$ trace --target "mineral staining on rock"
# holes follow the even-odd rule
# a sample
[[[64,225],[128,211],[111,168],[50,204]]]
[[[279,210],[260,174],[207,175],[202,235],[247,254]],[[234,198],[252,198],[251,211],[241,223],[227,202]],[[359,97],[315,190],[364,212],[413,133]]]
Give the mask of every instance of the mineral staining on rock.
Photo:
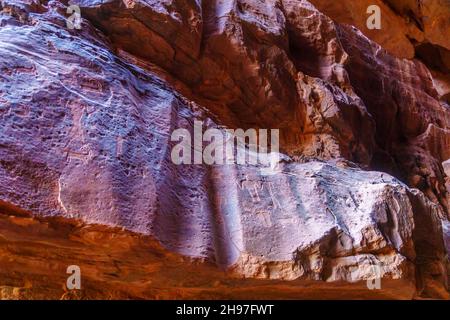
[[[303,297],[319,297],[321,291],[343,282],[351,293],[351,285],[379,275],[390,293],[367,292],[365,296],[399,298],[424,297],[447,298],[447,254],[443,234],[448,234],[449,196],[448,160],[450,156],[450,110],[445,98],[445,81],[436,86],[435,71],[426,59],[418,60],[407,52],[416,50],[404,34],[393,36],[383,33],[390,41],[403,36],[408,60],[393,56],[398,53],[384,50],[387,42],[370,33],[377,45],[354,27],[339,22],[360,26],[357,21],[342,18],[345,6],[322,9],[324,1],[312,1],[322,12],[305,0],[257,1],[74,1],[81,7],[83,20],[81,31],[66,29],[64,4],[57,2],[6,0],[0,2],[0,159],[0,202],[48,219],[65,218],[57,224],[58,235],[41,233],[50,242],[65,241],[68,219],[102,225],[106,234],[120,234],[114,226],[156,239],[164,248],[160,261],[170,259],[171,252],[199,260],[198,271],[210,262],[216,266],[207,273],[213,279],[224,269],[235,286],[252,287],[257,281],[268,280],[272,290],[286,290],[285,296],[300,297],[284,286],[310,286]],[[171,159],[173,131],[181,128],[193,132],[197,120],[212,128],[275,128],[280,130],[280,150],[283,155],[276,174],[266,176],[259,165],[176,165]],[[117,297],[158,297],[144,292],[140,284],[123,279]],[[3,234],[10,247],[21,246],[14,240],[19,232],[31,232],[31,243],[38,240],[33,232],[5,221]],[[432,45],[446,47],[445,39],[429,26],[421,33]],[[394,26],[403,18],[377,0]],[[113,285],[103,291],[89,287],[88,297],[106,297]],[[94,241],[77,250],[97,250],[103,246]],[[24,298],[42,297],[37,291],[25,289]],[[185,260],[179,267],[194,272],[196,266]],[[3,279],[10,279],[9,273],[0,273],[0,287]],[[91,281],[100,281],[101,277],[92,272]],[[392,289],[391,284],[404,289],[402,294]],[[216,289],[207,297],[221,297]],[[184,297],[195,297],[195,293],[186,291]],[[145,255],[141,263],[156,258]],[[359,5],[348,0],[347,8]],[[8,245],[1,245],[3,252],[9,252]],[[0,258],[0,263],[12,267]]]

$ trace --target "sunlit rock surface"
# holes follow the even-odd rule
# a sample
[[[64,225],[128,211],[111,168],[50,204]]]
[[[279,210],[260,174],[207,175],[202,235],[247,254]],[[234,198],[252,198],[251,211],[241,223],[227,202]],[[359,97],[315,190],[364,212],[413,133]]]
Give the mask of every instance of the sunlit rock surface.
[[[419,59],[429,67],[437,90],[442,99],[450,103],[450,39],[447,34],[450,27],[450,3],[446,0],[441,1],[429,0],[424,1],[414,0],[346,0],[340,1],[310,0],[317,8],[339,23],[353,25],[359,29],[367,36],[379,44],[390,53],[397,57],[411,59],[415,57]],[[382,32],[376,29],[369,29],[367,25],[368,14],[363,14],[371,4],[380,7]]]
[[[449,178],[442,163],[450,158],[450,109],[424,62],[396,58],[352,26],[337,24],[306,1],[78,1],[84,18],[81,30],[67,30],[64,3],[5,0],[0,3],[0,198],[3,208],[0,249],[5,253],[0,259],[0,285],[3,298],[24,298],[61,297],[65,265],[101,261],[101,270],[109,269],[116,262],[127,265],[101,275],[90,266],[87,298],[133,298],[272,297],[278,290],[286,298],[318,298],[323,292],[323,298],[338,297],[337,288],[348,290],[348,296],[375,298],[448,298],[443,224],[449,215]],[[209,128],[280,128],[283,160],[269,176],[260,165],[175,165],[171,159],[173,129],[184,128],[192,132],[196,119]],[[138,268],[139,263],[169,264],[179,254],[187,258],[156,280],[178,288],[175,294],[147,281],[159,268]],[[54,251],[55,275],[44,290],[38,279],[45,266],[36,262]],[[99,253],[114,236],[125,237],[124,243],[133,243],[139,258],[122,252],[121,245],[113,240],[109,257]],[[80,221],[102,234],[100,238],[84,235],[73,243]],[[365,280],[381,277],[386,291],[374,292],[365,287]],[[184,289],[189,285],[176,279],[188,269],[198,290]],[[75,246],[74,253],[58,255],[60,244]],[[22,210],[45,219],[13,218]],[[111,276],[118,279],[102,288],[97,283]],[[41,241],[51,244],[43,254],[35,244]],[[22,261],[16,274],[10,260]],[[194,276],[207,269],[204,283]],[[28,257],[21,253],[24,248],[34,248]],[[260,285],[266,293],[249,293]],[[47,231],[46,221],[58,221]],[[20,235],[30,240],[19,244]],[[221,286],[221,280],[233,283]]]

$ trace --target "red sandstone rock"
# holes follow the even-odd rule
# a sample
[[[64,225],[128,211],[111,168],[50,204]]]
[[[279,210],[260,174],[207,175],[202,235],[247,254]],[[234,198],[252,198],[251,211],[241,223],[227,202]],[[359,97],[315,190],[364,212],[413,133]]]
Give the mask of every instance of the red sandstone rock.
[[[339,23],[352,25],[357,27],[367,36],[379,44],[390,53],[398,57],[411,59],[415,57],[420,59],[430,67],[440,96],[449,103],[450,85],[449,75],[450,71],[450,46],[448,34],[450,27],[450,3],[446,1],[386,0],[373,0],[369,1],[359,0],[347,0],[336,2],[325,0],[310,0],[317,8]],[[369,15],[365,12],[370,5],[377,5],[381,10],[381,30],[369,30],[366,23]]]
[[[0,200],[40,216],[57,216],[126,229],[153,237],[170,251],[211,262],[237,276],[285,281],[314,280],[318,289],[320,281],[354,283],[374,276],[373,267],[378,267],[384,282],[401,285],[408,297],[446,297],[446,258],[441,221],[449,214],[448,178],[441,163],[450,158],[450,110],[435,86],[430,72],[421,61],[397,59],[353,27],[336,24],[305,0],[264,1],[79,1],[84,19],[81,31],[65,29],[64,6],[56,0],[45,5],[38,2],[9,0],[1,2],[0,31],[0,171]],[[260,166],[239,166],[175,165],[169,156],[175,143],[169,140],[174,129],[185,128],[192,132],[194,120],[204,121],[209,128],[280,128],[283,171],[270,177],[263,174]],[[134,292],[136,284],[124,281],[124,292]],[[405,296],[383,293],[393,298]],[[410,187],[389,175],[394,175]],[[31,232],[25,228],[16,232]]]
[[[418,176],[422,177],[414,187],[420,187],[435,201],[448,208],[441,163],[450,157],[446,140],[449,123],[448,107],[442,101],[434,86],[430,72],[420,63],[396,59],[354,30],[343,26],[335,27],[331,20],[319,12],[306,1],[288,1],[265,3],[251,1],[225,2],[208,1],[200,16],[203,27],[202,49],[193,63],[185,63],[175,55],[161,63],[157,54],[122,44],[123,37],[115,30],[121,26],[111,20],[138,9],[125,9],[119,0],[99,7],[96,3],[84,2],[88,16],[97,25],[119,46],[145,58],[174,74],[188,85],[196,95],[214,101],[210,110],[220,118],[224,108],[236,116],[237,121],[221,123],[243,127],[271,127],[275,118],[278,127],[282,130],[282,149],[290,154],[326,159],[343,157],[352,161],[390,172],[410,183]],[[166,45],[177,51],[188,52],[173,37],[165,36]],[[161,47],[132,25],[130,30],[150,45]],[[171,2],[170,10],[177,12],[177,16],[184,17],[199,7],[187,11]],[[160,13],[159,7],[140,5],[139,10],[152,16]],[[146,31],[152,33],[160,25],[149,18]],[[421,151],[402,150],[410,144],[418,147],[417,139],[428,140],[420,143]],[[191,40],[186,43],[198,43],[197,32],[191,32]],[[443,146],[441,151],[430,145],[436,139],[444,139],[436,144]],[[421,153],[420,165],[415,165],[416,153]],[[427,131],[430,125],[437,128],[431,133]],[[308,76],[326,80],[326,84]],[[322,106],[330,108],[325,114]],[[183,69],[178,67],[178,63],[184,63]],[[181,26],[174,24],[169,30]],[[169,17],[165,23],[172,24]],[[441,130],[443,134],[433,135]],[[418,171],[424,165],[427,169]],[[192,75],[199,74],[201,78]]]

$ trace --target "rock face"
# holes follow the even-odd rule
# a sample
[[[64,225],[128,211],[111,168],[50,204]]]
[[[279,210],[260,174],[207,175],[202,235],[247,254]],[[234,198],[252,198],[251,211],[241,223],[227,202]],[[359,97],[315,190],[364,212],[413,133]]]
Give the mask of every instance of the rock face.
[[[352,298],[358,296],[353,285],[372,278],[381,278],[386,287],[375,293],[369,290],[363,296],[398,298],[426,297],[447,298],[447,255],[443,236],[449,214],[449,179],[443,164],[450,156],[450,108],[425,58],[408,60],[393,56],[354,27],[332,21],[359,24],[341,17],[332,6],[326,16],[305,0],[174,1],[73,1],[82,8],[82,29],[69,30],[66,25],[65,5],[60,2],[4,0],[0,1],[0,169],[2,213],[13,217],[2,218],[0,267],[13,268],[7,261],[20,258],[23,277],[29,264],[29,283],[20,283],[11,271],[0,272],[0,287],[5,298],[45,298],[45,292],[36,291],[37,279],[32,260],[23,259],[17,237],[24,232],[31,247],[41,234],[57,253],[59,242],[72,244],[73,221],[94,224],[106,238],[123,237],[142,255],[142,263],[169,263],[177,253],[201,263],[184,260],[178,268],[195,274],[196,270],[207,270],[210,283],[224,269],[232,287],[242,285],[242,292],[232,290],[229,297],[253,297],[242,293],[264,279],[267,291],[281,290],[286,297],[319,297],[321,292],[340,283]],[[176,165],[172,160],[172,132],[181,128],[193,133],[196,120],[223,133],[229,128],[279,129],[283,161],[270,173],[261,165]],[[221,286],[198,295],[188,290],[179,295],[162,294],[146,282],[145,271],[132,268],[129,256],[121,254],[121,245],[114,244],[129,273],[140,273],[139,281],[128,281],[127,272],[116,272],[120,282],[116,287],[94,288],[103,278],[90,269],[90,284],[83,295],[92,298],[220,297]],[[424,22],[423,41],[446,49],[445,18],[434,6],[426,6],[414,14],[429,14],[435,23]],[[94,254],[102,248],[98,238],[83,235],[77,243],[78,252],[89,252],[70,263],[84,265],[90,259],[109,259]],[[402,21],[394,12],[404,12],[410,3],[399,1],[395,11],[384,5],[393,21]],[[24,209],[40,219],[15,217]],[[63,293],[49,286],[48,297],[60,297]],[[294,286],[309,286],[303,295],[294,294]],[[54,221],[54,232],[45,229],[45,221]],[[409,51],[417,52],[404,32],[402,39],[410,44]],[[69,260],[65,257],[56,262],[58,270]],[[33,255],[42,259],[42,254],[34,248]],[[384,33],[392,41],[397,38]]]
[[[395,0],[373,0],[369,1],[359,0],[346,0],[339,2],[334,2],[326,0],[310,0],[317,8],[338,22],[355,26],[371,39],[378,43],[390,53],[397,57],[411,59],[415,57],[423,61],[430,68],[437,91],[443,99],[450,103],[450,41],[446,32],[450,27],[450,3],[446,0],[441,1]],[[363,14],[370,5],[377,5],[381,11],[383,33],[376,29],[370,30],[367,26],[367,14]]]
[[[237,278],[218,269],[215,265],[178,255],[163,248],[152,238],[118,229],[95,225],[86,225],[77,221],[55,218],[31,218],[16,208],[0,206],[0,233],[2,241],[0,247],[0,274],[1,280],[0,299],[191,299],[319,299],[362,299],[391,299],[395,298],[412,299],[416,287],[406,280],[382,278],[381,290],[367,290],[366,281],[354,282],[328,282],[305,280],[282,281]],[[81,290],[68,290],[65,286],[68,274],[65,269],[75,263],[81,268]]]
[[[450,26],[450,4],[446,0],[440,1],[394,0],[381,0],[367,1],[345,0],[339,4],[338,3],[325,0],[310,0],[317,8],[339,22],[356,26],[365,33],[372,39],[380,44],[389,51],[397,56],[412,59],[415,55],[415,47],[425,43],[438,46],[442,49],[450,50],[450,42],[445,32]],[[376,5],[381,9],[382,21],[382,28],[384,32],[379,32],[375,29],[370,30],[367,26],[367,17],[366,13],[367,9],[371,5]]]

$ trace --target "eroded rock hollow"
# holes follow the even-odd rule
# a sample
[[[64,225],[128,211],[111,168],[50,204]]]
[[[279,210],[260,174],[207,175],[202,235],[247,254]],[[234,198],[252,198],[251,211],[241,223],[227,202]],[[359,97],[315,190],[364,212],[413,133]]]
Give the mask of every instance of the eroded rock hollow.
[[[449,169],[450,149],[450,5],[449,1],[213,0],[57,0],[0,0],[0,298],[394,298],[448,298],[450,187]],[[174,130],[182,129],[194,135],[196,123],[224,134],[231,129],[279,129],[279,161],[274,169],[258,164],[178,164],[173,162]],[[65,267],[78,264],[82,270],[84,287],[75,293],[65,288]],[[375,4],[381,9],[381,30],[367,29],[367,7]],[[68,6],[80,8],[81,24],[75,28],[68,24]],[[366,281],[381,279],[381,287],[371,291]],[[191,154],[201,152],[194,143]]]

